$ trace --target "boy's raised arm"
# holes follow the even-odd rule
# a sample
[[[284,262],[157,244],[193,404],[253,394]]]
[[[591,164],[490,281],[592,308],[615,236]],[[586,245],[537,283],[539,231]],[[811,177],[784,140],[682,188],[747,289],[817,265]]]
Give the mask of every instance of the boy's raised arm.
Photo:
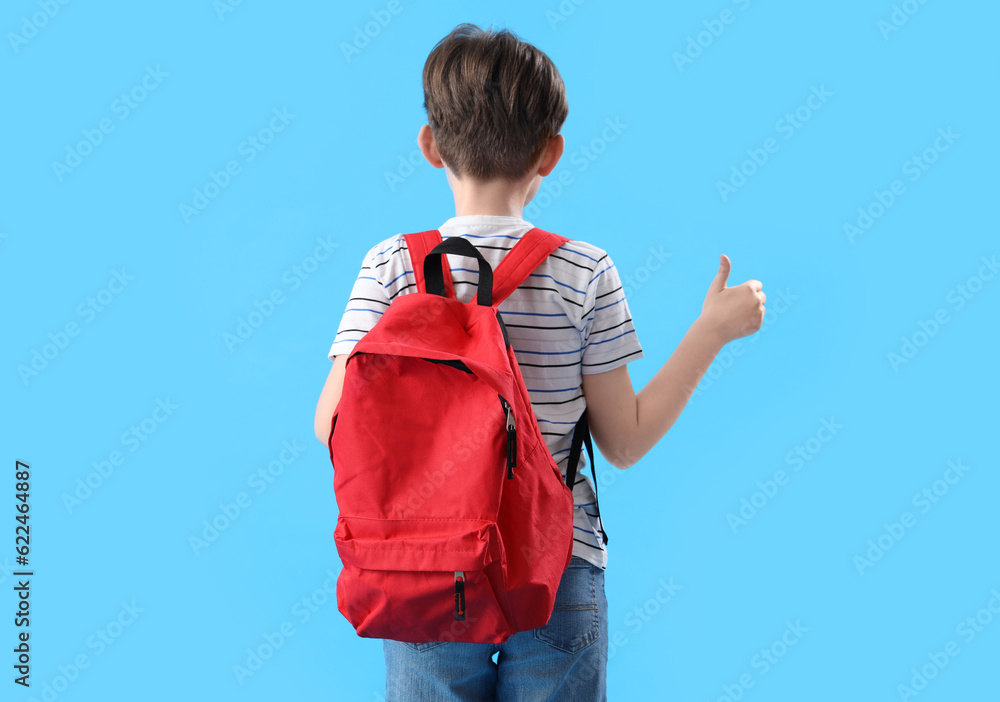
[[[750,280],[734,287],[727,287],[726,282],[731,266],[729,258],[722,254],[719,270],[707,293],[701,315],[691,326],[670,358],[639,393],[635,393],[625,365],[605,373],[583,375],[583,391],[587,406],[588,421],[594,440],[601,452],[612,465],[622,469],[630,467],[649,451],[671,427],[683,410],[701,379],[722,347],[730,341],[757,332],[762,324],[765,298],[760,281]]]

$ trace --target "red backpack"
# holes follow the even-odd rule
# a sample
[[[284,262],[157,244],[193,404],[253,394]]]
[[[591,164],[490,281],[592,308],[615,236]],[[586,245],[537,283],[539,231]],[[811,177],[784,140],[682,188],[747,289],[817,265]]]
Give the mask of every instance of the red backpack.
[[[329,446],[339,513],[334,537],[343,566],[337,582],[337,607],[361,636],[412,642],[450,641],[501,643],[517,632],[544,626],[551,616],[557,590],[572,553],[573,507],[572,486],[582,440],[593,455],[585,413],[576,429],[566,484],[540,432],[525,384],[497,307],[549,254],[569,239],[534,228],[524,235],[493,271],[481,253],[467,239],[452,236],[442,242],[439,230],[405,236],[418,290],[397,296],[374,327],[357,343],[347,360],[342,396],[332,418]],[[445,253],[476,258],[480,276],[476,296],[466,304],[456,299]]]

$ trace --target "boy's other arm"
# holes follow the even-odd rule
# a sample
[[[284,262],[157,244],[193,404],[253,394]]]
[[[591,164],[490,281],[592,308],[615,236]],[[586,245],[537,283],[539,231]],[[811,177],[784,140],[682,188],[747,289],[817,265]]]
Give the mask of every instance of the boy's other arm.
[[[332,366],[321,393],[317,404],[314,422],[314,429],[317,439],[325,445],[329,439],[332,418],[340,398],[343,386],[344,376],[348,354],[342,354],[334,357]]]
[[[622,469],[630,467],[649,451],[669,430],[683,410],[701,379],[722,347],[730,341],[753,333],[760,329],[763,320],[765,296],[760,281],[751,280],[735,287],[726,287],[731,263],[723,254],[717,275],[709,289],[699,318],[693,323],[670,358],[639,393],[635,393],[625,365],[604,373],[583,375],[582,385],[587,407],[588,422],[595,442],[603,455],[613,465]]]
[[[398,240],[394,237],[380,242],[365,253],[358,276],[355,280],[331,350],[339,352],[332,356],[332,366],[318,400],[314,420],[314,432],[318,440],[326,446],[329,437],[332,419],[341,396],[347,360],[354,345],[358,340],[355,335],[359,333],[363,335],[374,326],[390,303],[390,299],[377,271],[377,266],[386,264],[392,255],[391,250],[398,249]]]

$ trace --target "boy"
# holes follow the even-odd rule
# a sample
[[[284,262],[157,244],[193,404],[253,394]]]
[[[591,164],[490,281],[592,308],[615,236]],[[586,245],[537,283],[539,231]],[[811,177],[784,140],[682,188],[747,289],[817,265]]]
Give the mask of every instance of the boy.
[[[617,468],[626,469],[648,452],[673,424],[717,353],[729,341],[759,330],[766,299],[758,280],[727,288],[730,260],[723,255],[699,316],[666,364],[638,394],[634,392],[625,364],[643,357],[617,271],[605,250],[575,239],[562,245],[513,293],[499,305],[546,444],[565,477],[572,431],[585,407],[597,449]],[[434,47],[424,66],[423,81],[428,122],[418,133],[419,148],[431,166],[444,169],[454,195],[456,215],[440,226],[442,237],[469,237],[495,269],[507,251],[533,226],[520,216],[559,160],[565,144],[560,132],[568,111],[562,79],[547,55],[507,31],[484,31],[473,25],[460,25]],[[544,627],[516,634],[502,644],[439,642],[416,644],[384,640],[388,700],[573,700],[605,700],[608,629],[603,575],[607,560],[593,486],[580,465],[574,487],[574,554],[559,586],[552,618]],[[404,239],[401,234],[382,241],[367,252],[329,354],[333,365],[316,407],[315,436],[325,445],[342,386],[346,360],[355,343],[376,323],[393,298],[417,289]],[[462,257],[448,257],[458,299],[469,302],[475,291],[478,271]]]

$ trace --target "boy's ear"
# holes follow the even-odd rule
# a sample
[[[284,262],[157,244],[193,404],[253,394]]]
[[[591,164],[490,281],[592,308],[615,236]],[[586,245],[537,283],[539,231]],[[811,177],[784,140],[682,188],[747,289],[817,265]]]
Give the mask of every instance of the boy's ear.
[[[419,129],[417,141],[419,149],[427,161],[435,168],[444,168],[444,164],[438,152],[432,131],[426,123]]]
[[[563,153],[565,143],[562,134],[558,134],[551,138],[544,151],[539,163],[538,175],[544,177],[550,174],[557,164]]]

